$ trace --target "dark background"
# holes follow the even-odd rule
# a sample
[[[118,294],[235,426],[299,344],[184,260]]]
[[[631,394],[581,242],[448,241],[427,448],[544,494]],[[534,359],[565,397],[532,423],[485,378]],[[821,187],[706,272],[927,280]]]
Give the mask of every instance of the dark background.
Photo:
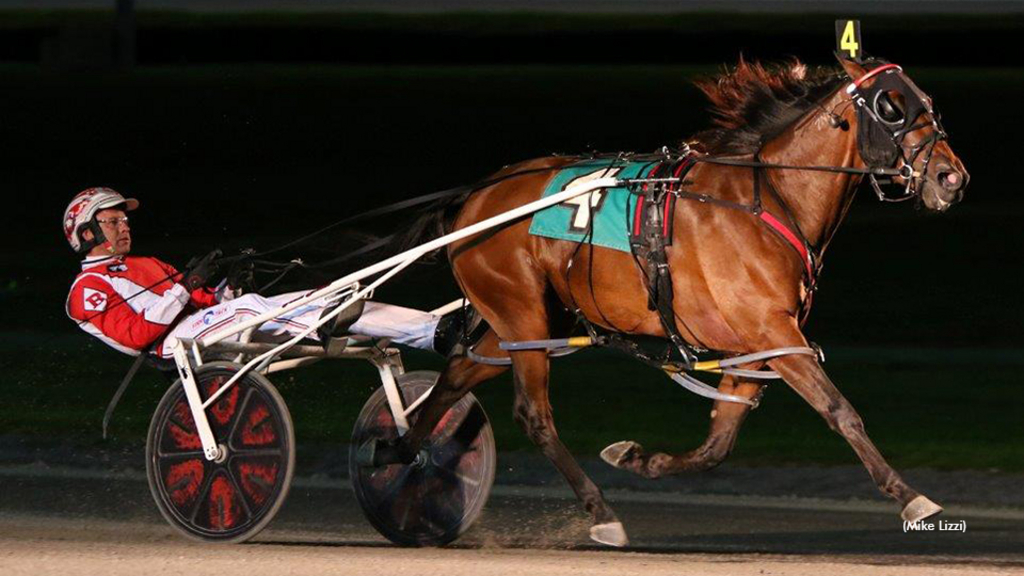
[[[18,390],[8,415],[66,407],[68,423],[78,414],[50,392],[85,382],[104,382],[77,409],[100,407],[129,361],[85,337],[64,315],[63,302],[79,264],[62,237],[60,219],[68,200],[80,189],[104,184],[141,200],[142,208],[132,215],[133,253],[156,255],[177,265],[214,247],[267,249],[360,211],[482,178],[505,164],[558,152],[653,150],[679,141],[709,125],[705,102],[689,82],[746,58],[770,61],[795,57],[813,65],[833,65],[834,19],[859,14],[706,12],[672,13],[446,12],[416,13],[208,13],[136,11],[133,52],[117,51],[133,38],[118,34],[113,10],[0,10],[0,140],[6,214],[0,260],[3,354],[9,391]],[[860,16],[867,51],[899,63],[935,99],[955,150],[972,175],[965,201],[945,215],[932,216],[907,205],[880,205],[865,187],[829,252],[807,333],[827,349],[856,350],[859,358],[885,354],[880,375],[965,357],[943,385],[953,390],[998,383],[994,406],[976,407],[975,420],[1001,404],[1010,411],[1000,438],[1020,427],[1016,367],[1024,345],[1018,282],[1022,233],[1019,146],[1024,85],[1019,39],[1024,31],[1024,9],[996,14],[874,13]],[[458,296],[445,268],[423,266],[380,291],[378,299],[426,309]],[[282,255],[318,261],[357,247],[366,235],[400,230],[408,213],[329,233]],[[64,425],[11,416],[0,432],[59,433]],[[351,268],[291,276],[285,288],[314,286]],[[953,411],[962,399],[922,385],[920,398],[943,397]],[[885,408],[889,384],[876,382],[870,397]],[[610,380],[625,378],[638,367],[622,359]],[[845,371],[854,380],[861,365],[851,359]],[[978,373],[994,364],[1002,370],[997,377]]]
[[[625,14],[207,14],[136,12],[136,67],[118,66],[113,11],[14,11],[0,18],[2,66],[4,189],[20,213],[3,227],[16,238],[2,248],[5,325],[66,331],[60,304],[78,259],[65,248],[57,223],[69,197],[87,186],[108,185],[142,200],[143,209],[132,215],[136,254],[158,254],[177,264],[211,248],[270,247],[367,208],[479,179],[507,163],[557,152],[651,150],[680,140],[708,125],[706,105],[689,81],[734,63],[739,55],[768,61],[797,57],[813,65],[832,65],[833,15]],[[1015,159],[1022,85],[1016,41],[1024,27],[1022,15],[900,15],[872,15],[863,20],[866,50],[903,64],[940,107],[952,145],[973,175],[966,201],[946,216],[933,218],[903,206],[882,206],[863,193],[830,253],[810,329],[909,346],[926,341],[965,345],[1019,346],[1020,307],[1015,306],[1016,247],[1021,240]],[[358,246],[358,240],[334,232],[288,254],[315,260]],[[386,233],[398,223],[393,217],[360,227],[364,232]]]

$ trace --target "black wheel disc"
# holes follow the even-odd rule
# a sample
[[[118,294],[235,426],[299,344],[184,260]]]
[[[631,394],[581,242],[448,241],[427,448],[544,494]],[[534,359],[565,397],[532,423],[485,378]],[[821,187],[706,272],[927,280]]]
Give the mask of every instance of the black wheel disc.
[[[263,376],[249,372],[207,410],[207,416],[217,442],[224,454],[214,462],[205,458],[183,387],[179,381],[170,387],[159,404],[151,422],[147,442],[147,473],[151,491],[160,511],[170,524],[190,538],[208,542],[238,543],[252,538],[270,522],[287,495],[294,469],[294,431],[287,407],[277,391]],[[201,396],[208,399],[239,370],[238,364],[211,361],[194,372]]]
[[[467,394],[446,413],[427,440],[416,463],[408,465],[392,465],[375,468],[361,467],[356,463],[355,453],[362,444],[371,439],[394,440],[399,436],[382,387],[365,403],[354,428],[349,457],[349,470],[357,498],[367,518],[382,535],[397,544],[421,546],[442,545],[451,542],[468,529],[480,514],[489,494],[494,479],[496,460],[495,441],[486,413],[472,394]],[[436,372],[421,371],[404,374],[397,379],[406,406],[427,392],[439,376]],[[417,419],[415,412],[409,419],[411,425]]]

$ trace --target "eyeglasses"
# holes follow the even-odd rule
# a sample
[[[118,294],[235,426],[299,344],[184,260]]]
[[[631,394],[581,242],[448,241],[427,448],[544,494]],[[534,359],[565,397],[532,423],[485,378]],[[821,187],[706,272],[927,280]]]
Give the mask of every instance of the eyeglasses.
[[[127,225],[129,221],[129,217],[125,216],[121,217],[117,217],[113,218],[101,219],[97,218],[96,221],[102,225],[110,225],[115,227],[120,224],[123,223]]]

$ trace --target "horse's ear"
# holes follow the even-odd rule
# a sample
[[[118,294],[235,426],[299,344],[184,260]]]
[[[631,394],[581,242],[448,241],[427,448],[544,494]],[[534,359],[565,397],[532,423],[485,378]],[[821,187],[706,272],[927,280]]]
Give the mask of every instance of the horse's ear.
[[[836,56],[842,66],[851,79],[855,81],[864,75],[867,71],[863,66],[856,62],[843,57],[840,53],[836,53]]]

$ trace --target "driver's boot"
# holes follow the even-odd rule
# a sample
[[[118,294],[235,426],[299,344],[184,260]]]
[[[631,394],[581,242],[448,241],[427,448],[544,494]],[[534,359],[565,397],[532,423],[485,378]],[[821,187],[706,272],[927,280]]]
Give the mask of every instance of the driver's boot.
[[[435,329],[432,348],[439,354],[447,358],[451,356],[464,354],[466,350],[482,338],[489,326],[472,306],[466,306],[442,316]]]

